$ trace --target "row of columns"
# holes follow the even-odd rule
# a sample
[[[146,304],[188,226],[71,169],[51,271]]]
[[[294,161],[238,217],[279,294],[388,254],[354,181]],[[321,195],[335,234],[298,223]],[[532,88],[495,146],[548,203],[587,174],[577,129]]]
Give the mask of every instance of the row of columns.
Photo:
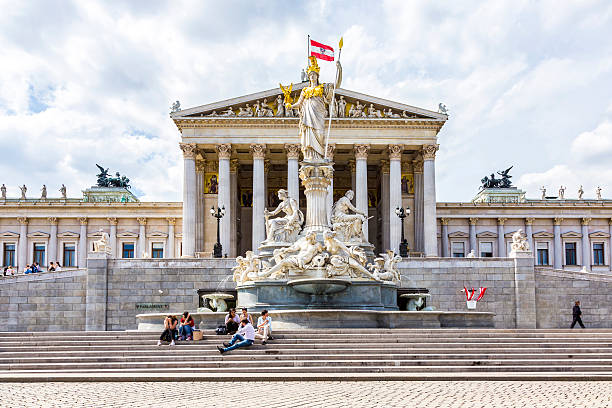
[[[561,232],[561,224],[564,218],[558,217],[553,218],[553,269],[563,269],[563,250]],[[588,227],[591,221],[590,217],[583,217],[581,220],[581,237],[582,259],[582,265],[590,269],[591,259],[591,252]],[[507,249],[505,243],[505,223],[508,218],[499,217],[497,220],[497,235],[498,257],[507,257]],[[469,251],[474,250],[475,254],[478,255],[476,232],[476,225],[479,218],[473,217],[469,219]],[[525,219],[525,233],[530,247],[535,256],[537,250],[534,246],[533,235],[533,223],[535,218],[529,217]],[[448,218],[441,219],[442,229],[442,257],[448,257]],[[610,234],[612,237],[612,221],[610,224]]]
[[[425,145],[420,156],[415,162],[415,205],[414,211],[415,223],[416,249],[428,256],[437,256],[435,174],[435,155],[439,145]],[[198,198],[194,187],[196,183],[195,165],[196,144],[180,143],[184,159],[183,224],[183,255],[187,257],[195,256],[195,229]],[[401,185],[401,160],[403,145],[388,145],[389,158],[388,187],[389,198],[384,210],[388,221],[388,230],[384,226],[385,244],[398,253],[401,236],[401,225],[399,219],[394,218],[395,209],[402,206]],[[265,238],[265,228],[264,213],[266,199],[265,154],[267,148],[265,144],[251,144],[250,149],[253,160],[252,246],[254,251]],[[221,219],[220,234],[224,251],[230,247],[231,236],[237,232],[232,230],[232,220],[238,214],[231,214],[238,209],[232,207],[231,192],[230,160],[232,151],[232,144],[218,144],[216,148],[219,160],[218,183],[218,206],[225,207],[226,215]],[[357,143],[354,147],[355,158],[352,184],[356,200],[356,208],[368,215],[367,162],[370,145]],[[287,189],[289,196],[299,202],[299,179],[298,174],[300,145],[295,144],[285,144],[287,156]],[[327,193],[328,220],[333,203],[333,179]],[[333,161],[335,146],[329,145],[326,156]],[[368,223],[364,222],[363,227],[364,236],[368,237]]]
[[[17,217],[20,227],[18,244],[17,263],[18,270],[23,270],[27,264],[28,246],[28,228],[29,220],[25,217]],[[88,217],[79,217],[80,230],[77,251],[77,266],[81,268],[86,266],[87,255],[88,251],[87,242],[87,233]],[[58,223],[57,217],[48,217],[47,220],[50,225],[50,233],[47,248],[47,257],[47,262],[59,260],[57,240],[58,231],[57,227]],[[147,252],[146,243],[146,227],[147,219],[143,217],[137,218],[139,225],[139,230],[138,241],[135,250],[135,257],[141,257]],[[175,218],[168,217],[166,219],[168,223],[168,234],[164,256],[166,258],[171,258],[175,257]],[[110,226],[109,237],[109,242],[113,256],[118,256],[117,251],[117,217],[107,217]]]

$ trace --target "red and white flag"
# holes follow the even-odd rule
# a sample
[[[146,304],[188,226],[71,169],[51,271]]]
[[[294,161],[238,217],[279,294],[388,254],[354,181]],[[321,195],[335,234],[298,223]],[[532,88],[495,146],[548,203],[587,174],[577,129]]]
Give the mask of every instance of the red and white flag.
[[[319,59],[327,61],[334,61],[334,50],[331,46],[320,43],[310,39],[311,51],[311,55]]]

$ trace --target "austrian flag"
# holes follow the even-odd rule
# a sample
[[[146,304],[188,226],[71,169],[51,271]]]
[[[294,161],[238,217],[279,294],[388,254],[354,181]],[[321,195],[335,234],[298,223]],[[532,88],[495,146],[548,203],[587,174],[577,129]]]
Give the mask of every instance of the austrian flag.
[[[319,59],[327,61],[334,61],[334,49],[330,46],[315,41],[310,39],[311,51],[311,55]]]

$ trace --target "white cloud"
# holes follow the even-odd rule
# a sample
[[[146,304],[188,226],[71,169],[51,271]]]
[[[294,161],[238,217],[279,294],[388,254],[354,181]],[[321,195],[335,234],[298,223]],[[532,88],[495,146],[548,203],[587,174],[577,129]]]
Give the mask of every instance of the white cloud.
[[[9,161],[0,162],[0,176],[13,196],[18,194],[17,185],[25,183],[35,192],[44,183],[52,193],[64,182],[72,196],[95,181],[95,162],[127,175],[144,200],[181,200],[182,163],[177,144],[180,134],[168,117],[169,105],[178,98],[184,108],[274,87],[279,82],[296,81],[305,62],[306,35],[335,45],[343,34],[344,87],[430,109],[443,100],[451,109],[451,118],[440,133],[441,150],[437,161],[438,199],[449,201],[469,200],[475,193],[481,176],[514,163],[516,183],[537,197],[540,184],[586,183],[585,178],[609,177],[607,170],[590,163],[609,161],[609,116],[612,106],[608,90],[612,88],[612,43],[602,40],[612,35],[612,7],[606,0],[551,4],[520,1],[434,3],[425,1],[343,2],[321,0],[314,4],[283,2],[245,6],[243,2],[186,1],[181,3],[151,2],[64,2],[60,8],[53,2],[10,3],[0,0],[0,121],[0,147]],[[334,64],[322,64],[322,78],[333,77]]]

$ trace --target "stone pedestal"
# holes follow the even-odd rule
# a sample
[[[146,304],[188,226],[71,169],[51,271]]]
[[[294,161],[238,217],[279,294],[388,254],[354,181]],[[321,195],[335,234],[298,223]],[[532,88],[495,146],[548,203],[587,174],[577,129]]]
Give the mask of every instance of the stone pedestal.
[[[314,163],[302,162],[299,172],[299,176],[305,188],[306,204],[307,208],[305,225],[303,234],[313,231],[322,232],[330,229],[327,218],[327,190],[333,177],[333,163],[329,162]]]
[[[86,306],[85,331],[104,331],[108,328],[106,323],[108,287],[108,261],[110,254],[106,252],[90,252],[87,259]]]

